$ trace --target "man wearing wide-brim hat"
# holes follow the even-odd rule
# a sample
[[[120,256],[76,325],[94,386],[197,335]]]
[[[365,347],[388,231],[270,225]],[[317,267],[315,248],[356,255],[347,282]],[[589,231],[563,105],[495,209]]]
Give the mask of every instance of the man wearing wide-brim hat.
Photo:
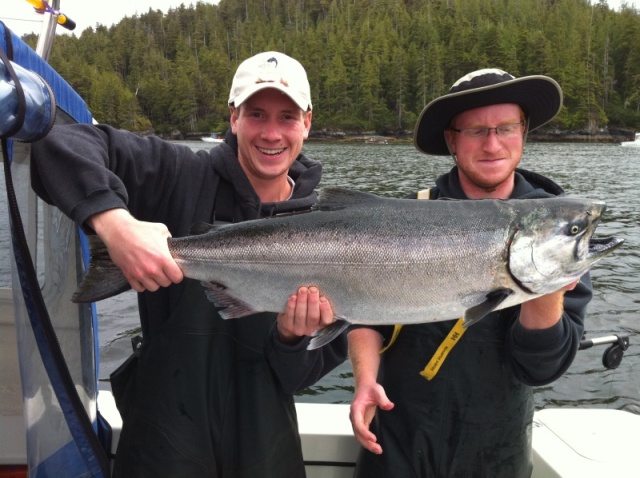
[[[362,478],[398,476],[463,477],[529,477],[532,472],[531,427],[534,409],[532,387],[548,384],[562,375],[573,362],[582,335],[585,309],[592,296],[591,281],[587,273],[581,280],[560,291],[490,314],[468,329],[462,329],[459,322],[450,321],[386,328],[358,328],[349,332],[350,355],[353,363],[356,392],[351,408],[351,419],[356,437],[364,447],[359,456],[355,477]],[[414,143],[419,150],[431,155],[451,155],[456,163],[450,172],[438,178],[434,187],[414,194],[412,198],[427,199],[537,198],[563,195],[563,189],[551,180],[536,173],[517,168],[520,162],[527,133],[551,121],[563,105],[560,85],[547,76],[515,77],[499,69],[483,69],[468,74],[456,81],[447,94],[435,99],[423,109],[414,132]]]

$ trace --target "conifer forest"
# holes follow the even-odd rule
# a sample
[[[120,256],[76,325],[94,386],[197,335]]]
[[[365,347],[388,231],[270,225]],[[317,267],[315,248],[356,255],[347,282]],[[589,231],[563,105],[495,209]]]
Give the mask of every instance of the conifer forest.
[[[217,3],[200,1],[175,8],[164,14],[158,10],[126,18],[110,28],[99,25],[68,35],[58,35],[50,62],[87,102],[97,120],[130,130],[155,133],[225,131],[229,120],[227,101],[232,77],[240,61],[263,50],[279,50],[299,60],[307,70],[312,92],[314,130],[396,134],[412,130],[424,105],[445,92],[460,77],[473,70],[490,67],[501,68],[516,76],[539,74],[551,76],[561,84],[564,94],[564,107],[551,126],[560,129],[579,129],[594,132],[610,126],[640,131],[640,11],[624,5],[618,12],[609,8],[606,1],[568,0],[221,0]],[[24,39],[35,45],[35,35]]]

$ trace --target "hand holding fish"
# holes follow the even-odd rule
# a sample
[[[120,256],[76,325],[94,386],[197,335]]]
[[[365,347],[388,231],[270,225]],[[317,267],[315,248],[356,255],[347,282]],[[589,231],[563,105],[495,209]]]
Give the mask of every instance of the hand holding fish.
[[[277,329],[280,340],[285,343],[292,343],[296,342],[303,336],[310,336],[316,331],[329,325],[334,322],[334,315],[330,304],[326,297],[322,296],[317,287],[300,287],[296,294],[291,295],[287,302],[286,310],[278,315],[277,322]]]
[[[112,209],[91,216],[87,221],[88,225],[94,230],[106,246],[112,261],[117,265],[132,288],[138,292],[147,291],[155,291],[159,289],[181,281],[184,277],[182,272],[169,252],[167,240],[171,235],[164,224],[136,220],[126,209]]]
[[[569,290],[573,290],[579,283],[579,281],[575,281],[556,292],[544,295],[535,299],[525,302],[521,305],[520,322],[525,329],[532,330],[540,330],[549,328],[555,325],[561,319],[564,308],[564,293]]]

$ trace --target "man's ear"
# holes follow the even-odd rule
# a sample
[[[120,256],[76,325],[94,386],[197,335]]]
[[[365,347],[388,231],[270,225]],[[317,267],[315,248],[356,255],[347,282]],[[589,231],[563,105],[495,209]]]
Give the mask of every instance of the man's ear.
[[[305,140],[308,139],[312,121],[312,111],[308,111],[304,113],[304,129],[305,127],[304,138]]]
[[[444,133],[444,137],[449,149],[450,153],[453,155],[456,155],[455,148],[454,134],[453,132],[449,130],[445,130]]]
[[[237,134],[236,128],[237,118],[238,120],[239,109],[234,106],[230,106],[229,108],[230,114],[230,119],[231,129],[233,134]]]

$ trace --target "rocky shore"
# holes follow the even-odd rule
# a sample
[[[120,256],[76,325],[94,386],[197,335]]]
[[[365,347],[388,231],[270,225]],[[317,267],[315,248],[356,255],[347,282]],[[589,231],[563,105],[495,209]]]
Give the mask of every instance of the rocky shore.
[[[632,129],[611,127],[599,129],[595,131],[581,130],[561,130],[550,128],[541,128],[528,134],[528,142],[564,142],[587,143],[620,143],[626,141],[634,141],[636,132]],[[313,141],[362,142],[373,144],[385,144],[411,142],[413,137],[411,130],[399,134],[384,134],[373,132],[367,132],[355,133],[328,129],[316,130],[312,129],[308,138]],[[198,140],[202,137],[211,134],[206,132],[184,133],[175,130],[171,135],[165,135],[166,139],[179,140]]]
[[[563,131],[555,129],[546,129],[542,128],[529,134],[529,140],[535,142],[566,142],[609,143],[620,143],[626,141],[633,141],[635,138],[635,131],[630,129],[610,127],[612,128],[605,128],[592,132],[585,130],[575,130]]]
[[[635,137],[635,131],[631,129],[613,127],[600,129],[594,132],[583,130],[563,130],[542,128],[529,133],[528,142],[564,142],[587,143],[619,143],[625,141],[633,141]],[[309,136],[309,140],[326,141],[362,142],[376,144],[407,142],[412,142],[412,132],[406,131],[401,134],[387,135],[373,132],[351,133],[342,131],[312,130]]]

